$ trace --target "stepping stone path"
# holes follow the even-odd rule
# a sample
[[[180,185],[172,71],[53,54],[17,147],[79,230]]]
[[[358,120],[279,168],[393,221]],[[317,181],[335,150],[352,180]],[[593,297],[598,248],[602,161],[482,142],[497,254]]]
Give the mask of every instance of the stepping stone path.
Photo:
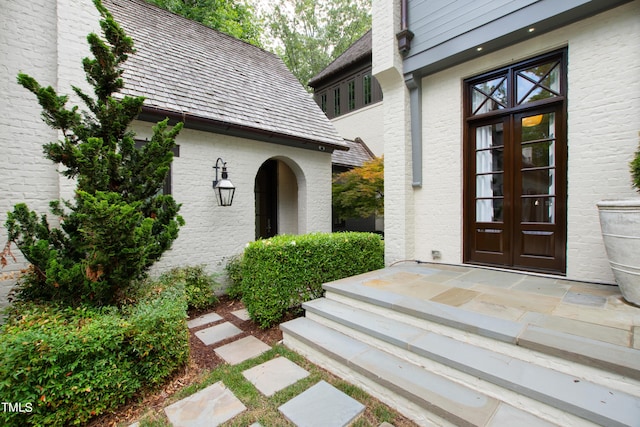
[[[297,426],[304,427],[338,427],[347,426],[365,410],[363,405],[324,381],[320,382],[290,400],[278,408],[285,417]],[[206,427],[216,426],[230,420],[247,409],[244,404],[220,381],[165,408],[165,413],[174,427]],[[187,321],[190,329],[201,328],[194,335],[206,345],[211,347],[218,356],[231,365],[236,365],[260,355],[269,350],[270,346],[253,336],[239,338],[227,344],[216,347],[216,344],[240,335],[243,331],[214,312]],[[242,375],[266,396],[270,396],[308,376],[310,373],[285,357],[277,357],[264,363],[244,371]],[[246,308],[231,313],[242,321],[250,320]],[[254,423],[249,427],[261,427],[260,423]]]

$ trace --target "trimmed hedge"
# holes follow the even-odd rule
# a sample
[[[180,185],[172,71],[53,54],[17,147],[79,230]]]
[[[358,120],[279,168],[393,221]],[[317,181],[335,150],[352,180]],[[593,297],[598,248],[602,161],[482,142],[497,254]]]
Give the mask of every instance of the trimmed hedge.
[[[384,252],[383,241],[378,234],[348,232],[346,233],[316,233],[304,235],[283,235],[251,243],[245,250],[241,265],[241,285],[243,301],[251,317],[262,328],[269,327],[280,321],[286,312],[293,308],[299,307],[302,303],[323,296],[322,283],[363,273],[384,267]]]
[[[0,424],[4,426],[52,425],[61,426],[82,424],[94,416],[115,409],[142,388],[159,384],[179,367],[187,363],[189,351],[186,321],[186,301],[183,287],[179,285],[166,290],[156,291],[136,304],[119,309],[114,307],[102,308],[87,307],[65,308],[45,304],[26,303],[21,306],[19,316],[13,315],[0,330],[0,401],[20,404],[23,412],[0,411]]]

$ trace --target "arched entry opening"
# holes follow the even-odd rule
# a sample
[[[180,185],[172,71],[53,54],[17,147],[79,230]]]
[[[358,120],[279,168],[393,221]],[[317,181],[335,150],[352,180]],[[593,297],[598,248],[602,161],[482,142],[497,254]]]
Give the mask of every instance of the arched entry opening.
[[[296,173],[283,159],[273,158],[263,162],[256,175],[255,182],[255,239],[268,238],[280,234],[298,234],[298,181]]]

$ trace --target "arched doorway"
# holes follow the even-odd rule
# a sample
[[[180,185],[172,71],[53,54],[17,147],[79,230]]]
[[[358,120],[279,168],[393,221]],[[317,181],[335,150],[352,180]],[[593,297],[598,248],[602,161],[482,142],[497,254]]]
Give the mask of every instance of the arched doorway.
[[[298,234],[298,180],[296,174],[286,162],[277,158],[272,158],[263,163],[256,174],[254,191],[255,191],[255,239],[272,237],[278,234]]]

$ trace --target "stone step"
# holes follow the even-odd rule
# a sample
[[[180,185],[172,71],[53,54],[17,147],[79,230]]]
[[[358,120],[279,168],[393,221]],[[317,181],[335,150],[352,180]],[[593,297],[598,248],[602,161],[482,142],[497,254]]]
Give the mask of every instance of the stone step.
[[[407,316],[445,326],[459,331],[537,351],[573,362],[618,374],[640,382],[640,350],[550,329],[536,324],[536,320],[517,322],[477,313],[435,302],[417,299],[358,284],[338,284],[328,283],[323,286],[326,292],[325,297],[339,301],[352,300],[361,305],[364,304],[391,311],[401,316]],[[554,319],[548,316],[547,323],[553,323]]]
[[[400,358],[304,317],[281,324],[285,344],[311,360],[324,366],[364,388],[370,393],[407,414],[421,425],[492,426],[498,426],[505,417],[526,420],[526,426],[539,427],[557,425],[540,419],[508,405],[492,397]],[[359,384],[357,378],[344,373],[345,369],[355,372],[367,380],[364,384]],[[321,359],[323,355],[329,357],[336,365]],[[366,386],[369,381],[383,389]],[[419,409],[406,409],[412,405]]]
[[[337,329],[347,334],[352,330],[359,332],[361,336],[374,338],[424,358],[441,364],[563,411],[602,425],[631,425],[635,422],[640,422],[640,398],[590,381],[585,378],[561,372],[485,348],[425,330],[419,327],[327,299],[317,299],[303,305],[310,319],[323,323],[323,319],[331,320],[327,326],[337,325]]]

